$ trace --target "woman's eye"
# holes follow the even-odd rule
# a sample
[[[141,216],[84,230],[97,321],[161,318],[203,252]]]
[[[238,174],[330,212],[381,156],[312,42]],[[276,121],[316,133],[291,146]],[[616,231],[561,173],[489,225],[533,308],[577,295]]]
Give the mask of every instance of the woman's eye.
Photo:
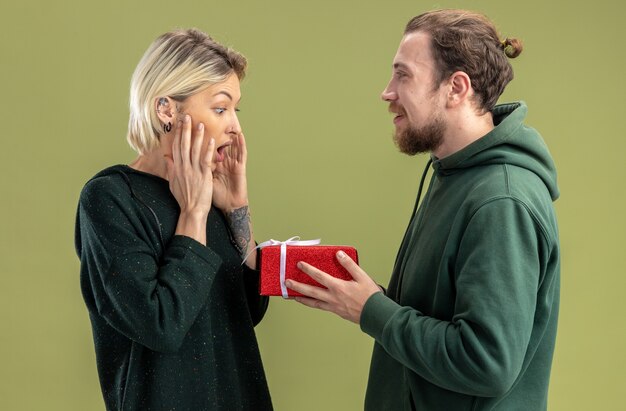
[[[215,109],[214,109],[216,113],[221,115],[222,114],[227,110],[224,108],[217,108]]]

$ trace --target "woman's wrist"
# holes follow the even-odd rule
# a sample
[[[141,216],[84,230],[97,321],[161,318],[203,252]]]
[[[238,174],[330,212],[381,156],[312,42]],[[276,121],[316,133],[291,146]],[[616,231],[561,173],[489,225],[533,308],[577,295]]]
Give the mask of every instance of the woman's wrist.
[[[179,216],[175,234],[180,235],[184,235],[193,239],[206,246],[206,229],[207,213],[195,211],[182,211]]]
[[[249,204],[247,199],[242,199],[244,200],[237,201],[233,201],[230,205],[229,207],[225,207],[223,210],[225,214],[230,214],[236,212],[241,209],[245,207],[249,207]]]
[[[225,211],[225,216],[232,234],[233,241],[242,258],[247,255],[252,239],[251,219],[248,204],[240,207],[232,209],[229,211]]]

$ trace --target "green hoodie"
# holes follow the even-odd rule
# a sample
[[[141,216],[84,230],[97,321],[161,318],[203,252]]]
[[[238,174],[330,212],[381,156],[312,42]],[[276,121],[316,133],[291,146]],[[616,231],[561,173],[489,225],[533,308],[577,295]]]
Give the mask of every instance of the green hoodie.
[[[497,106],[493,111],[495,128],[485,136],[463,149],[445,158],[433,160],[434,174],[422,203],[411,219],[399,251],[387,292],[374,294],[365,304],[361,318],[361,329],[375,339],[365,405],[365,410],[439,410],[443,411],[482,410],[530,411],[546,409],[549,378],[557,328],[560,268],[558,230],[552,202],[558,198],[555,167],[545,144],[537,131],[522,124],[528,108],[522,102]]]

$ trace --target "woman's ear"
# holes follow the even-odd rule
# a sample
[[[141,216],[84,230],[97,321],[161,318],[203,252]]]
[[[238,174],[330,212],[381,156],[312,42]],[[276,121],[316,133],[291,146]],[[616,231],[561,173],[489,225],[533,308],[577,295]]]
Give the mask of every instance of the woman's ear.
[[[171,124],[175,122],[175,111],[173,108],[175,105],[173,101],[168,97],[159,97],[155,99],[155,109],[158,117],[161,122],[166,125],[169,123]]]
[[[452,107],[457,106],[467,100],[473,93],[470,77],[463,71],[457,71],[452,74],[449,79],[449,83],[450,87],[448,95],[448,104]]]

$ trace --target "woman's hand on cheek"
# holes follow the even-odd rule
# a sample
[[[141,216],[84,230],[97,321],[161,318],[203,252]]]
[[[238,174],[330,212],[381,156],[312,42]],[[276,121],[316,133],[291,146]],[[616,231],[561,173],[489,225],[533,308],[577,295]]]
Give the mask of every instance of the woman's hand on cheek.
[[[224,161],[216,163],[216,168],[213,174],[214,187],[213,198],[213,204],[223,211],[228,212],[248,205],[247,179],[246,176],[247,151],[244,135],[241,133],[233,137],[233,143],[224,150]]]
[[[213,192],[213,175],[211,168],[215,143],[211,138],[206,153],[202,153],[202,148],[204,137],[204,126],[202,122],[192,129],[191,119],[187,114],[182,122],[178,124],[172,147],[172,157],[166,157],[169,186],[181,209],[181,215],[187,214],[206,219],[211,207]],[[192,132],[195,136],[192,143]]]

